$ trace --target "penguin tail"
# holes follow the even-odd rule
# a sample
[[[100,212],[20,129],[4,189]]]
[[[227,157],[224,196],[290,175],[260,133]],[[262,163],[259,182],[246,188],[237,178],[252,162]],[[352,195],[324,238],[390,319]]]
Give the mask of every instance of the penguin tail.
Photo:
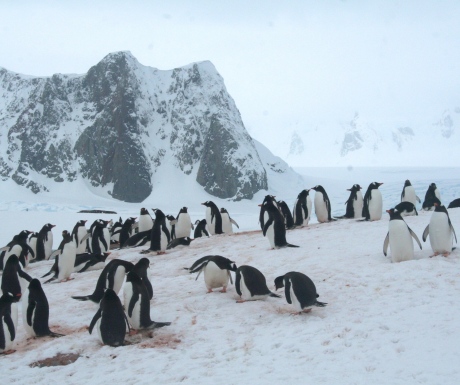
[[[281,295],[280,295],[270,292],[269,296],[271,297],[280,298],[281,298]]]
[[[41,277],[42,278],[43,278],[49,275],[54,271],[52,270],[50,270],[50,271]]]
[[[81,301],[86,301],[91,299],[91,296],[89,295],[85,296],[72,296],[71,298]]]
[[[298,245],[294,245],[287,243],[287,245],[285,246],[289,247],[293,247],[298,248],[299,246]]]
[[[327,304],[327,303],[316,301],[315,306],[321,307],[325,307]]]
[[[148,328],[151,329],[159,328],[171,325],[171,322],[156,322],[154,321],[152,325]]]
[[[61,334],[53,332],[50,331],[49,336],[55,338],[57,338],[65,336],[64,334]]]

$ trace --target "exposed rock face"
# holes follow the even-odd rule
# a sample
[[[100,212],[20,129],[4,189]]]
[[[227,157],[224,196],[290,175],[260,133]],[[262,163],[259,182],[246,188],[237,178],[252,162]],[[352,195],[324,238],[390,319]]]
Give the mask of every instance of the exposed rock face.
[[[83,75],[55,75],[43,78],[20,75],[0,68],[0,177],[4,180],[11,178],[17,183],[29,188],[34,192],[47,191],[47,179],[56,182],[73,181],[80,177],[87,179],[93,186],[100,187],[117,199],[130,202],[140,202],[150,195],[155,174],[160,167],[176,167],[186,175],[197,172],[197,181],[207,192],[218,197],[238,199],[251,198],[256,191],[267,188],[267,176],[251,138],[246,131],[234,102],[226,90],[222,79],[210,62],[202,62],[169,71],[163,71],[143,66],[128,52],[118,52],[109,55]]]

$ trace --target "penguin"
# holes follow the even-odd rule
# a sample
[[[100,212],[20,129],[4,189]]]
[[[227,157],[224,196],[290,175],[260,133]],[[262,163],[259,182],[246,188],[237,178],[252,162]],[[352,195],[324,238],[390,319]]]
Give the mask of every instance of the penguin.
[[[177,221],[175,217],[171,215],[166,215],[166,225],[170,233],[170,237],[171,239],[175,239],[176,238],[175,227],[177,223]]]
[[[84,239],[87,234],[88,234],[88,230],[86,228],[86,224],[87,220],[79,220],[75,225],[72,231],[71,235],[75,242],[77,248],[76,251],[77,255],[85,253],[87,249],[87,243]]]
[[[124,222],[122,226],[120,231],[119,238],[120,250],[126,242],[130,237],[133,232],[133,229],[136,222],[137,217],[128,217]]]
[[[22,308],[23,324],[26,330],[26,333],[31,337],[41,337],[46,336],[57,337],[61,337],[64,335],[52,332],[49,328],[49,303],[39,280],[34,278],[30,282],[28,288],[22,297]]]
[[[122,286],[125,278],[126,273],[132,270],[135,265],[131,262],[119,259],[112,259],[105,267],[102,271],[99,277],[92,295],[80,296],[72,296],[73,299],[84,301],[90,300],[91,302],[99,303],[103,297],[105,289],[110,289],[118,293]]]
[[[110,221],[99,219],[94,221],[90,228],[91,240],[90,245],[90,249],[91,253],[95,253],[98,254],[106,252],[110,249],[110,235],[109,231],[107,227]]]
[[[274,282],[276,290],[285,287],[285,297],[287,302],[295,307],[297,311],[296,315],[304,312],[310,312],[313,306],[322,307],[326,306],[327,303],[317,301],[318,296],[314,283],[309,277],[302,273],[293,271],[294,272],[289,272],[282,276],[277,277]]]
[[[100,302],[100,305],[89,326],[89,333],[92,334],[93,328],[96,327],[100,339],[103,344],[115,347],[123,345],[126,332],[130,330],[129,322],[117,293],[109,287],[105,292]]]
[[[109,231],[110,235],[110,243],[113,244],[119,244],[120,239],[120,235],[121,229],[123,225],[123,221],[121,217],[120,216],[119,220],[114,223],[111,227]]]
[[[292,229],[295,227],[293,217],[288,206],[286,202],[282,200],[278,202],[279,208],[284,218],[285,224],[286,229]]]
[[[27,243],[30,247],[32,251],[29,254],[28,263],[33,262],[35,259],[36,254],[37,256],[36,245],[37,247],[38,232],[32,232],[34,233],[30,234],[27,240]],[[26,260],[26,265],[28,265],[27,262]]]
[[[421,202],[420,198],[417,196],[415,190],[410,181],[411,180],[406,180],[401,194],[401,202],[409,202],[413,204],[415,206],[417,202]]]
[[[401,215],[402,216],[411,216],[415,215],[418,216],[418,213],[415,206],[412,202],[406,201],[402,201],[402,202],[395,206],[394,209],[398,211]]]
[[[151,216],[146,208],[141,208],[140,213],[138,224],[138,230],[139,232],[150,231],[153,226],[153,220]]]
[[[428,188],[426,193],[424,201],[422,205],[422,210],[429,211],[431,211],[435,209],[435,207],[434,203],[438,203],[438,205],[441,205],[441,200],[440,193],[435,183],[431,183]]]
[[[248,265],[242,265],[236,269],[235,280],[235,287],[237,292],[241,299],[236,302],[240,303],[248,301],[266,299],[268,296],[273,297],[280,298],[281,296],[270,291],[267,286],[265,276],[257,269]]]
[[[221,208],[220,210],[222,221],[222,230],[224,234],[232,234],[233,232],[233,223],[239,230],[239,226],[236,221],[233,220],[230,216],[228,212],[225,208]]]
[[[234,262],[226,258],[219,255],[210,255],[201,258],[194,263],[190,269],[190,273],[194,273],[198,272],[196,279],[197,280],[202,271],[204,274],[204,279],[207,290],[207,293],[211,293],[213,288],[222,288],[221,293],[225,293],[228,285],[229,280],[233,284],[232,278],[230,272],[231,271],[235,272],[237,268]]]
[[[194,237],[195,239],[201,237],[205,235],[209,238],[209,234],[207,230],[206,229],[207,224],[206,219],[202,219],[201,221],[199,220],[198,219],[195,223]]]
[[[347,201],[345,202],[346,206],[346,211],[345,215],[339,218],[345,218],[349,219],[354,218],[362,218],[363,202],[363,197],[361,191],[361,186],[358,184],[354,184],[351,188],[346,191],[350,191],[350,195]]]
[[[458,199],[455,199],[451,202],[449,203],[448,208],[459,208],[460,206],[460,198],[456,198]]]
[[[189,246],[193,239],[189,237],[185,237],[181,238],[178,238],[171,240],[168,244],[166,249],[168,250],[179,246]]]
[[[16,334],[16,327],[11,314],[12,308],[12,304],[17,302],[19,298],[9,293],[4,293],[0,298],[0,354],[9,354],[14,353],[14,350],[12,349]]]
[[[312,206],[312,202],[309,193],[310,189],[303,189],[298,195],[295,202],[293,210],[293,217],[294,225],[298,227],[302,227],[308,225],[310,219]]]
[[[18,257],[19,261],[24,268],[27,266],[28,262],[29,254],[33,257],[35,257],[34,252],[30,246],[27,242],[29,235],[33,233],[32,231],[24,230],[18,234],[14,236],[12,240],[6,246],[1,249],[0,262],[0,270],[3,269],[8,259],[11,255],[15,255]]]
[[[429,234],[430,237],[430,244],[435,256],[441,254],[446,257],[450,254],[453,249],[453,237],[457,243],[457,238],[448,213],[444,205],[439,204],[435,201],[434,206],[435,208],[429,223],[423,233],[423,241],[425,242]]]
[[[267,200],[264,204],[264,210],[267,215],[268,213],[268,219],[265,223],[263,230],[263,235],[266,236],[272,249],[278,249],[284,247],[300,247],[291,244],[286,241],[286,230],[284,220],[284,218],[280,212],[275,206],[271,200]]]
[[[189,237],[192,229],[194,228],[193,223],[192,225],[191,220],[187,207],[182,207],[179,212],[176,218],[177,222],[175,226],[175,238],[180,238]]]
[[[107,258],[110,254],[110,251],[105,253],[99,254],[86,253],[78,254],[76,256],[73,272],[81,273],[87,271],[100,270],[105,267],[105,262]]]
[[[320,184],[316,186],[311,188],[311,189],[315,190],[315,195],[314,202],[315,212],[317,219],[319,223],[323,223],[328,222],[332,220],[331,211],[331,204],[327,194],[325,190]]]
[[[160,254],[164,254],[168,244],[171,240],[169,231],[166,225],[166,218],[163,212],[159,209],[152,209],[154,212],[156,217],[150,234],[150,245],[149,249],[140,253],[146,253],[155,252],[159,255]]]
[[[140,231],[137,233],[133,235],[122,245],[120,245],[120,249],[121,248],[140,247],[146,244],[150,241],[151,235],[151,228],[150,230]]]
[[[1,289],[3,294],[10,293],[14,296],[19,300],[22,294],[25,290],[32,279],[26,272],[22,270],[21,265],[17,256],[13,253],[8,259],[4,267],[1,283]]]
[[[148,270],[150,267],[150,262],[147,257],[146,259],[145,257],[139,260],[133,267],[131,271],[132,271],[138,275],[142,281],[142,282],[146,288],[149,295],[149,299],[150,301],[153,297],[153,290],[151,282],[149,276]]]
[[[410,228],[403,219],[400,212],[395,208],[393,209],[387,210],[390,216],[389,226],[388,231],[383,244],[383,252],[386,257],[387,255],[388,244],[391,250],[391,256],[392,262],[400,262],[410,260],[412,260],[414,256],[414,248],[412,238],[416,241],[421,250],[422,246],[417,236]],[[403,203],[409,203],[408,201]]]
[[[56,257],[55,262],[52,267],[50,271],[41,278],[43,278],[49,275],[54,272],[54,276],[48,280],[43,283],[48,283],[52,281],[57,280],[60,282],[65,282],[71,279],[70,276],[74,270],[75,263],[76,257],[76,249],[77,249],[75,241],[67,230],[64,230],[62,233],[63,238],[56,253]]]
[[[53,236],[52,229],[56,226],[49,223],[46,223],[38,233],[37,244],[37,253],[36,258],[35,256],[36,261],[47,260],[50,258],[52,252],[53,240]]]
[[[201,204],[206,206],[206,219],[210,235],[223,234],[222,225],[222,218],[219,210],[215,203],[211,201],[207,201]]]
[[[382,197],[380,190],[378,189],[383,183],[376,182],[372,182],[368,187],[364,197],[363,204],[363,208],[362,215],[366,221],[373,221],[380,220],[382,216],[382,210],[383,206]]]
[[[126,282],[123,289],[124,295],[124,305],[127,316],[132,328],[136,330],[141,329],[151,329],[169,326],[172,322],[158,322],[151,320],[150,313],[150,300],[148,291],[140,277],[133,271],[132,271],[127,274]]]
[[[274,206],[279,210],[278,205],[274,195],[266,195],[262,203],[262,204],[259,205],[260,209],[259,218],[259,223],[261,227],[262,232],[266,224],[265,223],[269,217],[268,213],[266,212],[266,208],[265,204],[268,202],[272,202]]]

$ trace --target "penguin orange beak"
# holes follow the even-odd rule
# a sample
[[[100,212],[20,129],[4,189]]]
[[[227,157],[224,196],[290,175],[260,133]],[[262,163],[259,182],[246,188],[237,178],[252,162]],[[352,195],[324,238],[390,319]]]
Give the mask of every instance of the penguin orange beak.
[[[262,207],[262,204],[258,204],[259,207]]]

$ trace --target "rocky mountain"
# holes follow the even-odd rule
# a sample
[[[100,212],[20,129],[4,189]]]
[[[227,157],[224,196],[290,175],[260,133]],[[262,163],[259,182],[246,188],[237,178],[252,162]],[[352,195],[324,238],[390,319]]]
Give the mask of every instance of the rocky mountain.
[[[165,167],[173,167],[180,170],[182,174],[196,179],[206,192],[219,198],[250,199],[257,192],[268,188],[267,172],[252,139],[246,130],[234,101],[227,92],[222,78],[211,63],[206,61],[164,71],[142,65],[128,52],[117,52],[108,55],[84,75],[70,75],[56,74],[50,77],[35,77],[22,75],[0,68],[0,176],[2,180],[11,179],[37,193],[49,190],[50,183],[71,182],[81,178],[120,201],[141,202],[151,194],[159,170]]]

